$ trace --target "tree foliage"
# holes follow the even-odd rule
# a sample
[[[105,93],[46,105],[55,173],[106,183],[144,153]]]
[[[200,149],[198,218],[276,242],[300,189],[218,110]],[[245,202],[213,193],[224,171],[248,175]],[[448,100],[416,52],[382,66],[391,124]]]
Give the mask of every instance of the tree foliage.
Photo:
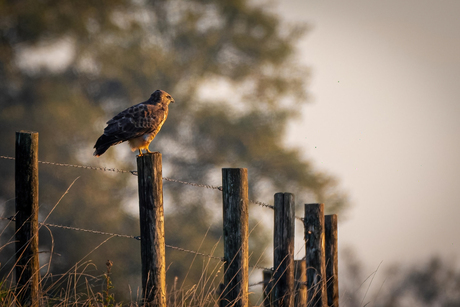
[[[299,204],[309,201],[325,202],[328,211],[336,213],[346,207],[347,198],[338,188],[334,178],[314,169],[311,162],[301,156],[299,149],[287,148],[283,141],[287,123],[295,118],[306,99],[306,86],[309,77],[308,70],[295,62],[295,42],[307,29],[303,26],[286,24],[261,4],[256,5],[244,0],[194,1],[101,0],[89,1],[22,0],[0,2],[0,9],[0,153],[14,157],[14,131],[32,130],[40,132],[39,159],[44,161],[97,165],[127,169],[135,168],[134,154],[128,153],[128,146],[120,145],[110,150],[98,160],[92,157],[92,146],[104,127],[104,121],[128,106],[144,100],[156,89],[163,89],[171,93],[177,103],[171,106],[168,120],[150,148],[162,152],[164,175],[193,182],[209,182],[219,184],[220,167],[248,167],[251,198],[285,190],[296,193]],[[40,209],[46,217],[75,178],[80,177],[53,211],[48,221],[66,225],[137,235],[138,229],[137,219],[126,209],[136,196],[136,178],[128,174],[116,174],[40,165]],[[221,235],[218,219],[220,198],[218,194],[165,182],[167,242],[192,249],[198,248],[206,230],[208,239],[202,246],[209,251]],[[43,251],[53,249],[52,272],[61,272],[69,269],[103,241],[104,237],[54,229],[41,233],[40,241]],[[114,285],[117,290],[117,273],[123,280],[118,289],[127,292],[127,283],[138,284],[139,268],[138,245],[135,240],[113,238],[87,257],[103,268],[107,258],[113,260]],[[14,164],[2,160],[0,194],[5,216],[14,212]],[[186,256],[172,253],[169,259],[187,268]],[[1,251],[2,264],[11,263],[11,251],[6,248]],[[172,267],[171,272],[181,278],[187,273]],[[254,247],[266,244],[254,239]],[[259,230],[261,239],[268,236]]]
[[[351,307],[367,306],[369,305],[383,307],[399,306],[404,307],[417,306],[426,307],[430,306],[451,307],[460,305],[460,294],[458,290],[460,283],[460,271],[454,261],[438,256],[433,256],[418,264],[402,265],[393,265],[386,269],[379,268],[370,275],[366,275],[363,264],[351,250],[343,250],[345,255],[341,272],[341,282],[340,286],[341,304]],[[375,275],[379,275],[379,284],[376,283]]]

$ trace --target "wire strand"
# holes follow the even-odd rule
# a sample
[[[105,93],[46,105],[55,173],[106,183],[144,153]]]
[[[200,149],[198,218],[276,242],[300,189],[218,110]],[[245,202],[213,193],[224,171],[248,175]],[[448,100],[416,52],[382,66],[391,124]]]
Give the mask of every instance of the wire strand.
[[[259,206],[269,208],[273,210],[275,209],[274,206],[258,201],[252,200],[248,200],[252,203],[259,205]],[[304,218],[297,216],[295,216],[295,220],[296,219],[303,222],[304,220]]]
[[[138,171],[129,171],[120,169],[103,167],[88,166],[71,164],[61,163],[42,161],[38,161],[39,163],[44,164],[65,167],[69,167],[85,169],[103,171],[122,173],[129,173],[136,176],[138,175]],[[175,179],[166,177],[162,177],[163,180],[197,187],[200,187],[222,191],[223,191],[223,186],[216,186],[212,185],[189,182]],[[274,210],[274,206],[266,203],[254,200],[250,200],[251,203],[256,204],[262,207],[268,208]],[[0,159],[16,160],[14,157],[0,155]],[[296,219],[303,222],[304,218],[297,216],[296,215]]]
[[[119,237],[126,238],[135,239],[139,241],[141,240],[141,236],[136,236],[107,232],[87,229],[75,227],[61,225],[49,223],[45,223],[39,222],[38,225],[45,226],[70,230],[85,232],[89,233]],[[176,250],[180,251],[194,254],[218,260],[223,261],[223,258],[211,255],[182,248],[166,244],[164,245],[167,247]],[[15,221],[15,216],[9,217],[0,217],[0,220],[6,220]]]
[[[222,186],[216,186],[204,184],[201,184],[189,182],[173,179],[171,178],[163,177],[163,180],[173,182],[179,183],[187,185],[195,186],[196,187],[200,187],[222,191],[223,190]]]
[[[139,175],[137,171],[129,171],[120,169],[103,167],[99,167],[79,165],[62,163],[51,162],[43,161],[38,161],[39,163],[44,164],[58,166],[67,167],[71,167],[85,169],[93,170],[114,172],[121,173],[130,173],[135,176]],[[223,191],[222,186],[216,186],[212,185],[189,182],[175,179],[166,177],[162,177],[163,180],[192,186],[218,190]],[[274,210],[274,206],[258,201],[254,200],[250,200],[250,202],[258,205],[264,207]],[[5,156],[1,155],[0,158],[5,159],[11,160],[15,160],[15,157]],[[295,218],[303,221],[303,218],[299,217]]]
[[[70,167],[84,169],[101,171],[121,173],[129,173],[135,176],[138,176],[138,172],[133,170],[130,171],[126,170],[118,169],[114,168],[100,167],[80,165],[63,163],[52,162],[44,161],[38,161],[38,163],[43,164],[57,166],[66,167]],[[175,179],[166,177],[161,178],[166,181],[179,183],[192,186],[218,190],[222,191],[222,186],[216,186],[212,185],[189,182]],[[1,155],[0,159],[15,160],[15,157],[5,156]]]
[[[135,239],[139,241],[141,240],[141,236],[136,236],[107,232],[87,229],[56,224],[39,222],[38,225],[44,226],[64,229],[84,232],[96,234],[105,235],[116,237]],[[165,243],[165,247],[179,251],[193,254],[225,262],[224,258],[222,257],[215,256],[208,254],[186,249],[179,247],[173,246]],[[273,268],[268,268],[255,265],[249,265],[249,267],[265,270],[273,270]],[[9,217],[0,217],[0,220],[4,220],[15,221],[14,215]]]
[[[213,259],[219,260],[223,262],[225,262],[223,258],[222,257],[214,256],[207,254],[190,250],[189,250],[182,248],[173,246],[166,244],[164,245],[167,247],[176,250],[180,251],[194,254],[206,257]]]

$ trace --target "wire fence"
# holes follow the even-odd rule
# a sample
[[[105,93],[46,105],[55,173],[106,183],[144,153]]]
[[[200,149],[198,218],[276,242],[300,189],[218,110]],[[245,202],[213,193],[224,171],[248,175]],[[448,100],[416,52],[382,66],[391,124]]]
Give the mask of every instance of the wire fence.
[[[83,232],[114,237],[133,239],[140,241],[142,240],[141,236],[138,236],[101,231],[76,227],[54,224],[50,223],[38,222],[39,226],[50,227]],[[136,176],[139,176],[137,171],[103,167],[93,166],[62,163],[43,161],[37,161],[41,164],[63,167],[67,167],[99,171],[129,174]],[[213,255],[166,244],[165,247],[170,249],[220,261],[225,263],[225,258]],[[223,192],[223,187],[220,186],[190,182],[166,177],[162,177],[163,180],[180,184],[216,190]],[[249,200],[250,203],[255,204],[264,208],[275,210],[275,206],[256,200]],[[268,280],[264,280],[249,284],[249,288],[261,285],[264,285],[264,290],[272,281],[272,279]],[[250,268],[268,271],[275,272],[275,268],[271,267],[269,268],[257,265],[249,265]],[[14,216],[9,217],[0,217],[0,220],[16,221]],[[0,155],[0,159],[13,160],[17,160],[13,157]],[[300,285],[307,285],[307,282],[295,279],[295,282]],[[295,216],[295,219],[304,222],[304,217]]]
[[[67,167],[108,172],[123,173],[127,174],[128,173],[137,176],[139,172],[131,170],[126,170],[114,168],[81,165],[43,161],[38,161],[38,163],[48,165],[63,167]],[[40,226],[45,226],[69,230],[78,231],[102,235],[106,235],[114,237],[128,238],[130,239],[141,240],[140,236],[127,235],[101,231],[68,226],[48,223],[39,223]],[[192,186],[222,191],[222,186],[218,186],[184,181],[166,177],[162,177],[163,180]],[[223,257],[214,256],[212,255],[165,244],[166,247],[175,250],[201,256],[221,261],[224,261]],[[253,200],[249,200],[250,202],[259,206],[274,210],[274,206],[268,204],[260,201]],[[273,271],[273,268],[269,268],[256,265],[248,265],[252,268],[263,270],[269,270]],[[0,159],[15,160],[15,157],[0,155]],[[0,220],[7,220],[14,221],[14,216],[9,217],[0,217]],[[263,281],[249,285],[250,287],[262,284]],[[296,219],[303,222],[303,218],[296,216]]]
[[[137,171],[131,170],[131,171],[114,168],[100,167],[90,166],[71,164],[52,162],[44,161],[38,161],[38,163],[42,164],[58,166],[63,167],[68,167],[84,169],[100,171],[120,173],[129,173],[137,177]],[[196,183],[184,181],[166,177],[162,177],[162,179],[169,182],[173,182],[191,186],[217,190],[222,191],[222,186],[217,186],[213,185]],[[268,204],[260,201],[253,200],[249,200],[251,203],[267,208],[274,210],[274,206]],[[0,155],[0,159],[15,160],[15,158],[10,156],[6,156]],[[303,218],[296,215],[296,219],[303,222]]]
[[[38,161],[38,163],[43,164],[63,167],[67,167],[84,169],[91,170],[110,172],[121,173],[129,173],[135,176],[138,175],[137,171],[131,170],[131,171],[114,168],[100,167],[80,165],[53,162],[43,161]],[[185,185],[189,185],[197,187],[201,187],[218,190],[222,191],[222,186],[215,186],[211,185],[188,182],[170,178],[166,177],[161,178],[166,181],[180,183]],[[15,158],[10,156],[6,156],[0,155],[0,159],[15,160]]]
[[[43,226],[63,229],[77,231],[85,232],[94,234],[105,235],[113,237],[117,237],[133,239],[140,241],[142,236],[137,236],[122,234],[93,230],[75,227],[68,226],[49,223],[45,223],[39,222],[39,226]],[[192,254],[205,257],[211,259],[219,260],[220,261],[225,262],[224,258],[212,255],[175,246],[167,244],[165,244],[165,247],[175,250]],[[262,270],[273,270],[273,268],[269,268],[256,265],[249,265],[249,267]],[[0,217],[0,220],[4,220],[15,221],[14,215],[9,217]]]

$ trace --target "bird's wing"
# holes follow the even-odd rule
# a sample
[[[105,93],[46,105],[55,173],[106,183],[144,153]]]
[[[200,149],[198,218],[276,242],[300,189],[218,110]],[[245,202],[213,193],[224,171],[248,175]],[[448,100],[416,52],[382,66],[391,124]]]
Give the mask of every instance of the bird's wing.
[[[121,142],[144,135],[144,134],[153,132],[164,120],[166,111],[159,105],[144,104],[140,103],[129,108],[123,111],[107,122],[107,126],[104,130],[104,134],[108,136],[114,136]]]

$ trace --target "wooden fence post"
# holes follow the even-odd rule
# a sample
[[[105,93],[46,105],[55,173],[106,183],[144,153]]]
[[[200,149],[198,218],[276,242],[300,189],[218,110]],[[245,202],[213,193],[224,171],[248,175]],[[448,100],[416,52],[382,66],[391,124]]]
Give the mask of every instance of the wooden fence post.
[[[265,269],[267,270],[263,270],[263,304],[261,304],[265,307],[271,307],[273,306],[272,302],[273,292],[273,271],[271,270]]]
[[[143,298],[145,305],[162,307],[166,306],[165,257],[164,218],[162,181],[162,157],[160,152],[152,152],[137,157],[138,179],[141,244],[142,276]]]
[[[294,253],[295,219],[295,206],[294,195],[290,193],[276,193],[274,197],[274,275],[273,273],[274,287],[273,300],[274,306],[283,307],[288,307],[293,306],[294,300]]]
[[[325,273],[325,246],[324,213],[324,204],[305,204],[305,208],[304,229],[305,233],[306,255],[307,277],[307,286],[308,302],[310,306],[317,307],[327,307],[327,299],[325,283],[326,274]]]
[[[225,287],[224,283],[220,283],[217,289],[218,299],[218,305],[219,307],[223,307],[224,305],[225,299],[224,301],[223,296],[225,288]]]
[[[224,249],[224,282],[225,286],[223,298],[223,306],[244,307],[248,307],[248,204],[248,192],[247,169],[243,168],[222,168],[223,204],[223,227]]]
[[[15,241],[16,239],[16,256],[17,260],[15,269],[17,285],[17,295],[22,305],[38,306],[39,302],[39,280],[40,274],[39,270],[38,247],[38,184],[38,132],[33,132],[21,131],[16,133],[15,174],[15,196],[16,214],[15,218],[16,230]]]
[[[304,260],[296,260],[294,261],[295,265],[295,270],[294,274],[295,280],[295,301],[294,306],[297,307],[305,307],[307,306],[307,302],[306,271],[306,261]]]
[[[337,215],[333,214],[334,215],[325,215],[325,237],[326,245],[325,249],[326,257],[326,275],[327,299],[329,307],[339,307],[339,300],[338,277],[338,238],[337,219]]]

